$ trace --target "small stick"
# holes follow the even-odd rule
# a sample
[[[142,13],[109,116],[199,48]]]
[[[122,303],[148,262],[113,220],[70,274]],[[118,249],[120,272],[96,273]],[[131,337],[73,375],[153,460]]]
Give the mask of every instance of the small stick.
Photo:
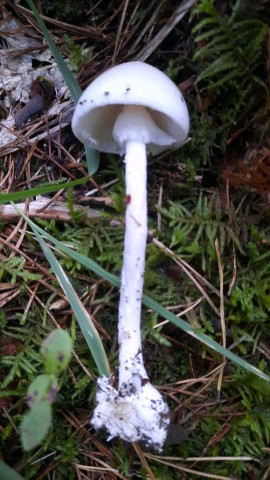
[[[220,318],[222,334],[222,344],[225,349],[226,347],[226,328],[224,312],[224,277],[222,264],[220,251],[218,239],[216,239],[215,242],[215,247],[216,249],[218,266],[220,282]],[[218,379],[217,386],[218,398],[218,402],[220,399],[220,395],[224,370],[225,364],[225,357],[223,357],[224,363],[224,365],[220,372]]]
[[[45,197],[40,197],[40,198],[31,202],[30,202],[28,206],[26,202],[16,204],[17,208],[24,212],[26,211],[28,216],[42,219],[63,221],[68,222],[72,221],[72,217],[69,210],[68,206],[63,202],[55,202],[50,206],[48,202],[49,199]],[[2,222],[10,223],[17,222],[21,217],[20,215],[12,205],[7,204],[5,205],[0,205],[0,218]],[[74,206],[74,211],[84,211],[88,219],[95,218],[100,215],[97,211],[87,208],[78,206]]]

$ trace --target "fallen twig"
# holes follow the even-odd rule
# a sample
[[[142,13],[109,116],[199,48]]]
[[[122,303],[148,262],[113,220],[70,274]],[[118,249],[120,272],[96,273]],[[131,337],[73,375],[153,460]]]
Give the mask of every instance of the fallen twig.
[[[49,203],[49,199],[45,197],[39,197],[38,199],[31,202],[27,205],[26,203],[20,203],[16,204],[17,208],[26,213],[31,219],[32,217],[50,220],[56,220],[60,221],[69,222],[72,220],[72,216],[68,207],[65,202],[55,202],[52,204]],[[0,217],[1,221],[11,223],[21,218],[17,210],[11,205],[7,204],[8,205],[0,205]],[[79,206],[74,206],[73,210],[77,212],[84,212],[86,217],[89,219],[99,217],[100,213],[92,209]],[[47,204],[47,208],[43,209],[45,208]]]

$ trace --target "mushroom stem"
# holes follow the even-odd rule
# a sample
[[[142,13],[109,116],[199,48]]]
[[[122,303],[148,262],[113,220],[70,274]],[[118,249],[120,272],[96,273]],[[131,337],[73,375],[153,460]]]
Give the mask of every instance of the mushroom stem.
[[[133,376],[138,374],[142,378],[148,378],[143,363],[141,344],[140,324],[141,320],[141,299],[142,295],[145,261],[145,255],[147,235],[147,191],[146,187],[147,169],[146,148],[144,144],[134,141],[126,143],[126,154],[125,158],[126,168],[126,202],[127,204],[125,222],[125,235],[123,261],[120,298],[119,311],[118,337],[119,345],[119,388],[132,381]]]
[[[162,133],[154,123],[149,113],[143,107],[133,106],[124,108],[116,120],[113,133],[118,142],[125,144],[126,182],[126,199],[127,203],[125,227],[125,237],[119,311],[118,337],[119,341],[119,374],[118,389],[113,387],[110,378],[104,377],[99,378],[96,397],[97,404],[91,423],[96,428],[106,427],[110,434],[110,439],[118,435],[128,442],[142,441],[148,446],[161,451],[166,437],[169,420],[168,407],[158,390],[150,383],[144,366],[141,345],[140,323],[141,315],[141,301],[143,286],[147,232],[146,145],[154,137]]]

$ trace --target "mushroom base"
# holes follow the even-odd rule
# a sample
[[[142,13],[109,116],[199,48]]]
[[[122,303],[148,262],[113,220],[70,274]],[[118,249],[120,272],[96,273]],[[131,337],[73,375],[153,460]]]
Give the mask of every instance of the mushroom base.
[[[103,376],[98,379],[97,386],[96,400],[97,404],[92,418],[91,423],[96,429],[105,428],[109,433],[108,441],[117,436],[128,442],[142,441],[146,447],[155,449],[156,451],[161,452],[165,441],[170,420],[169,417],[169,408],[156,388],[151,385],[148,379],[143,379],[138,375],[134,375],[134,377],[129,383],[123,384],[119,390],[111,386],[111,379]]]

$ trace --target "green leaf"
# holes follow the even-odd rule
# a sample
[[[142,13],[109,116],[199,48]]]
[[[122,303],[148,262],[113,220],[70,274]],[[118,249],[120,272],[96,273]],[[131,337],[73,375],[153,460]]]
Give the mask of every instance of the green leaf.
[[[47,29],[45,24],[41,18],[32,0],[26,0],[29,6],[34,14],[40,28],[47,42],[53,56],[63,77],[65,82],[69,89],[75,103],[76,103],[80,97],[82,92],[72,72],[64,60],[53,41],[52,37]],[[95,150],[85,146],[85,150],[86,156],[89,175],[93,175],[98,169],[99,163],[99,153]]]
[[[24,480],[22,476],[18,474],[15,470],[8,466],[4,461],[0,461],[0,479],[3,480]]]
[[[43,441],[47,434],[52,424],[52,408],[50,403],[47,399],[42,401],[34,404],[30,411],[25,415],[21,424],[20,429],[21,439],[24,450],[29,451],[39,445]]]
[[[27,393],[27,403],[30,409],[36,404],[42,401],[46,400],[51,403],[55,400],[57,392],[58,387],[56,378],[52,375],[45,374],[41,374],[35,378],[28,388]]]
[[[44,364],[44,367],[47,374],[52,374],[57,376],[66,369],[71,358],[72,348],[72,342],[70,337],[68,333],[64,330],[59,329],[51,332],[42,343],[41,352]]]
[[[267,381],[270,382],[270,377],[266,374],[246,361],[231,352],[230,350],[225,348],[210,337],[203,333],[199,332],[186,322],[167,310],[150,297],[146,295],[143,295],[142,300],[144,305],[153,310],[164,318],[170,321],[197,340],[206,345],[217,353],[232,361],[233,363]],[[112,284],[113,285],[119,287],[120,285],[120,279],[114,275],[108,272],[95,262],[87,257],[72,250],[64,245],[37,225],[21,212],[19,212],[31,227],[39,240],[41,234],[49,241],[53,243],[60,251],[66,254]]]

